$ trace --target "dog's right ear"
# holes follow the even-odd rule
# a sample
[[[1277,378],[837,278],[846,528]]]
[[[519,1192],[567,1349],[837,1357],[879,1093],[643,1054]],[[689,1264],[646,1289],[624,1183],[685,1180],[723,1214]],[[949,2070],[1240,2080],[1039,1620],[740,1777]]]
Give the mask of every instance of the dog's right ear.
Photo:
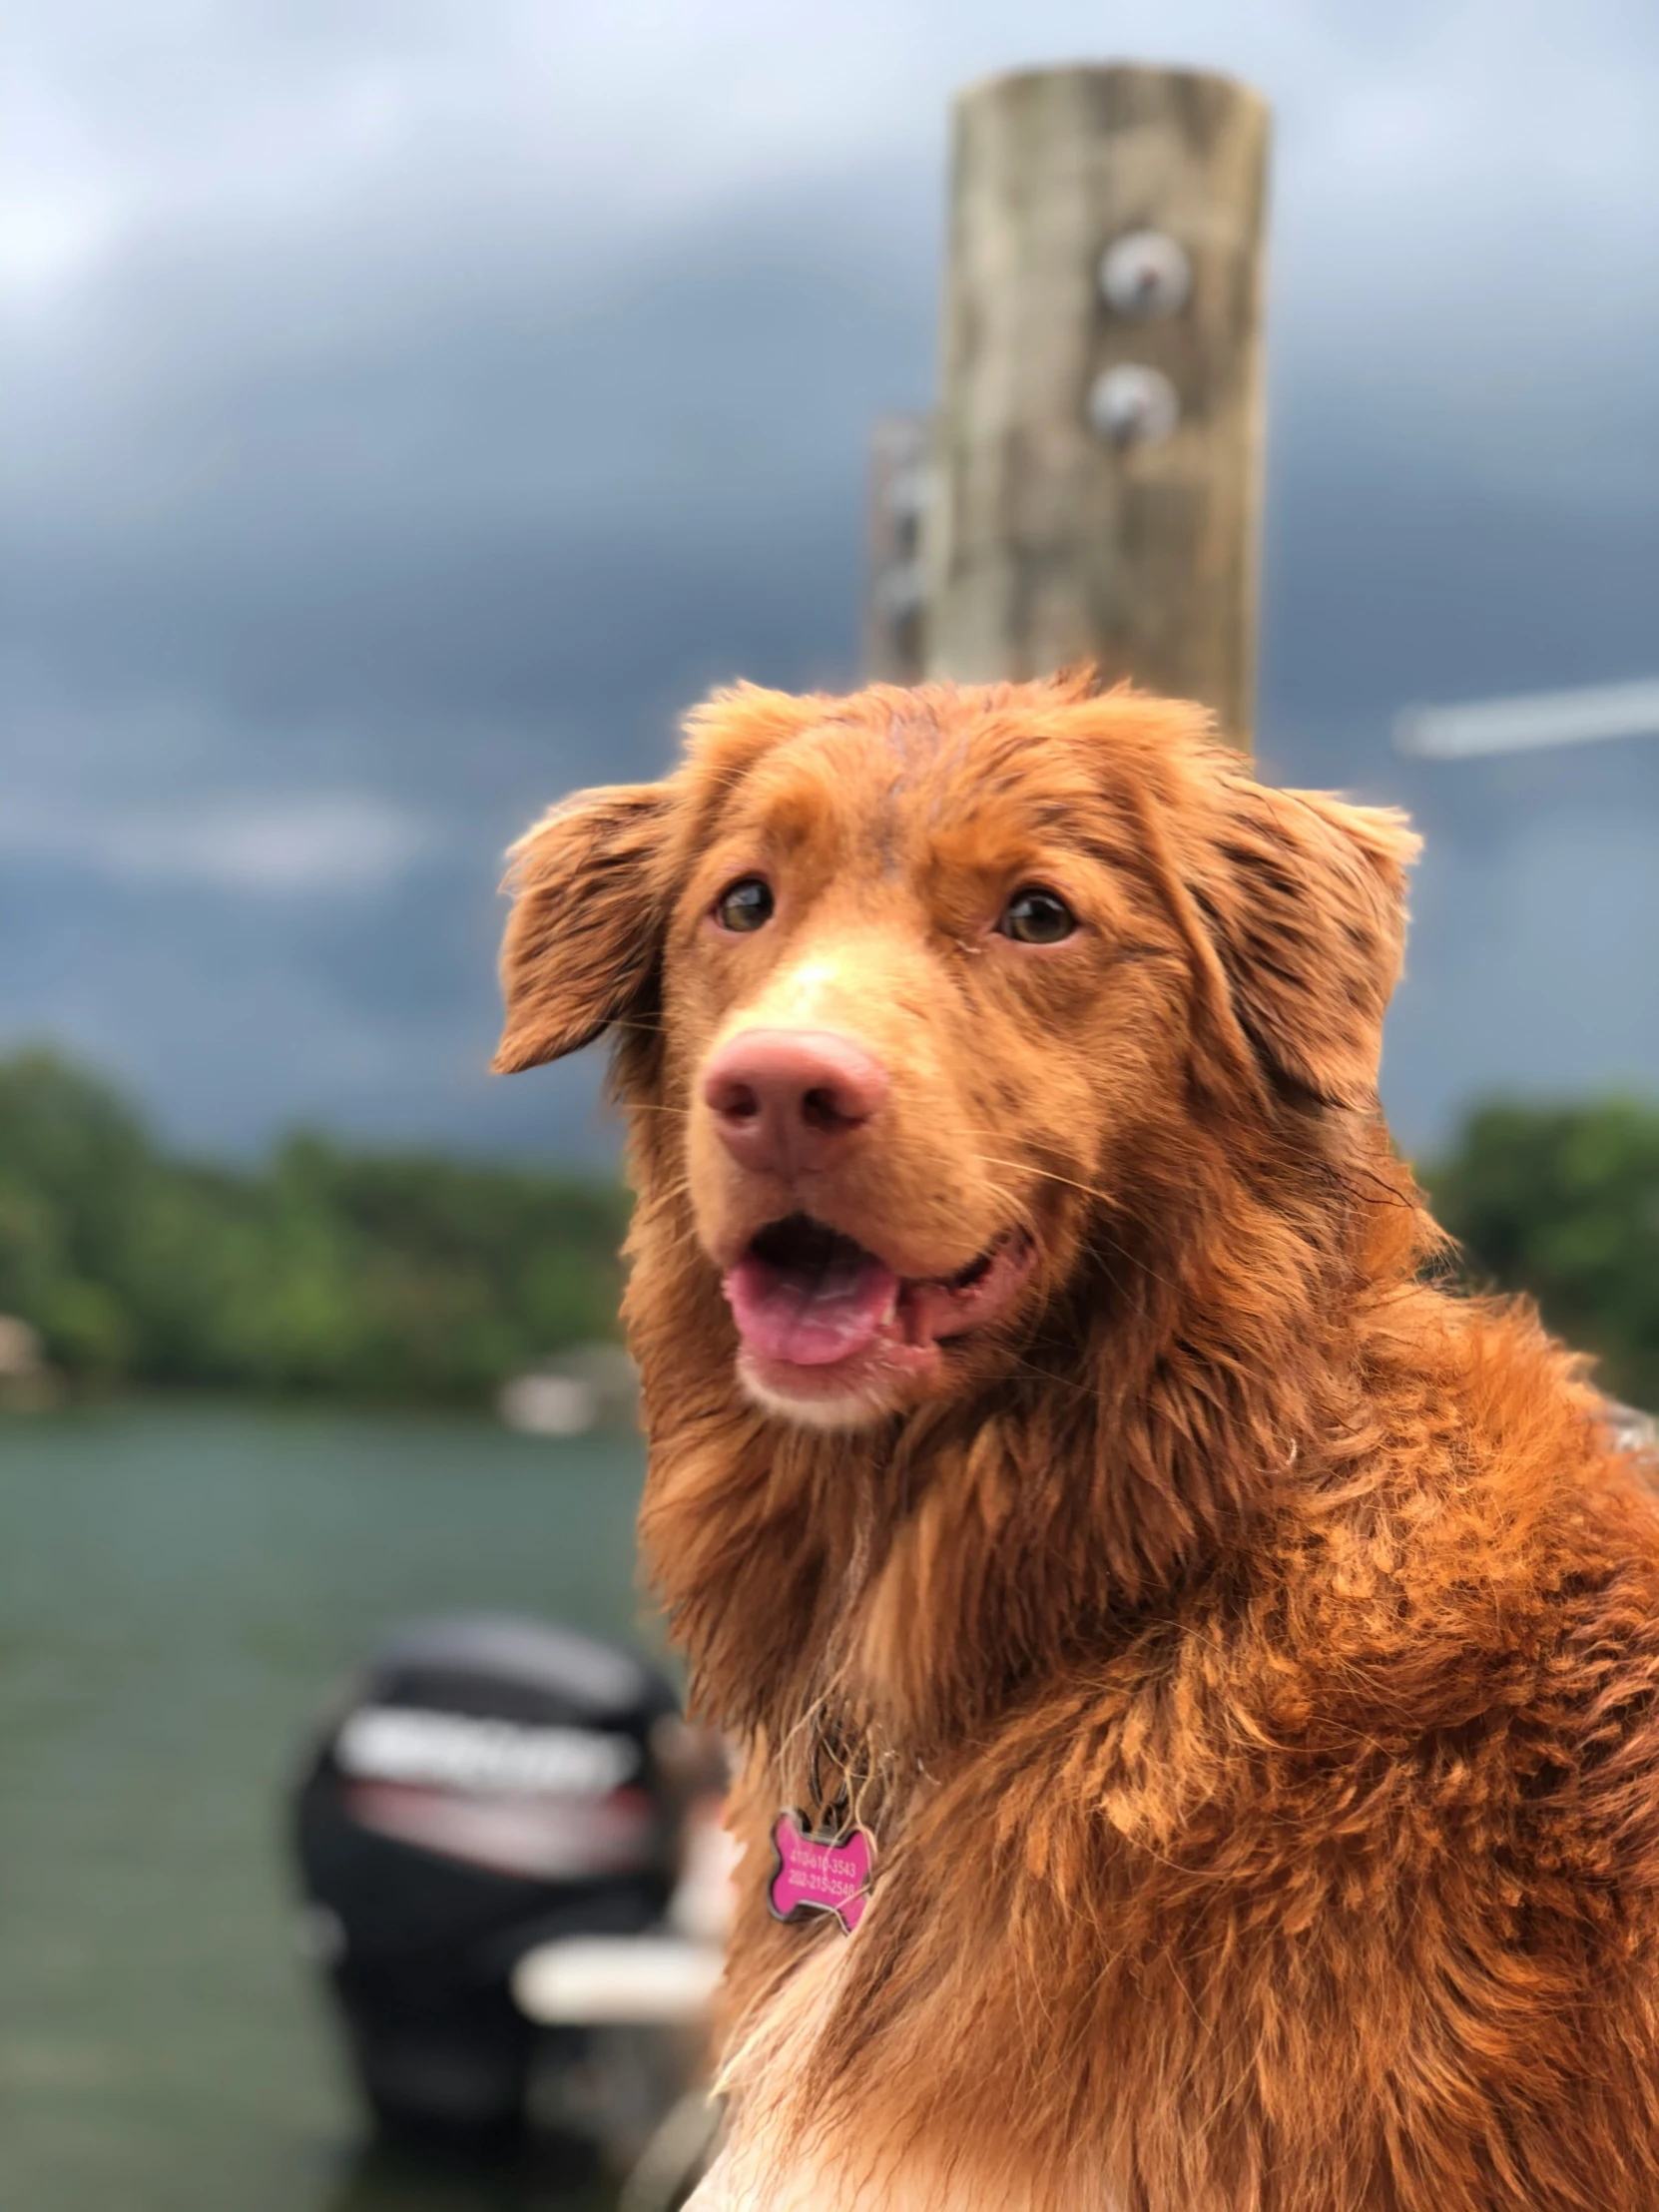
[[[664,849],[671,797],[663,785],[600,788],[579,795],[557,807],[512,847],[506,884],[515,899],[501,946],[500,973],[505,1006],[504,1031],[492,1065],[496,1072],[515,1072],[561,1057],[591,1042],[612,1024],[649,1005],[655,985],[666,907]]]

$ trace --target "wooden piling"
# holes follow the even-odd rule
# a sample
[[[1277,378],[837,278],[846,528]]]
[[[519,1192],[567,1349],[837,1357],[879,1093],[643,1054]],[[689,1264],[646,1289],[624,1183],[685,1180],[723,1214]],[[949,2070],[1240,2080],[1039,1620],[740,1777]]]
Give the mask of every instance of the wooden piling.
[[[926,543],[928,673],[970,680],[1038,675],[1077,662],[1212,706],[1226,735],[1248,746],[1253,718],[1263,400],[1261,275],[1270,114],[1254,91],[1217,75],[1136,67],[1081,67],[1005,76],[969,89],[956,103],[940,402]]]

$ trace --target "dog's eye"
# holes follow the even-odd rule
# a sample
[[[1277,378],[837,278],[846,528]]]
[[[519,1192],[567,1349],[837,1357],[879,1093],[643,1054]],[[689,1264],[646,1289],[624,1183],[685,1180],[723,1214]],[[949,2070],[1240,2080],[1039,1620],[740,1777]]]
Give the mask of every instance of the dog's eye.
[[[771,918],[774,910],[774,900],[771,888],[761,877],[750,876],[739,880],[725,890],[715,904],[714,916],[722,927],[737,932],[749,932],[759,929]]]
[[[1054,892],[1041,886],[1027,885],[1017,890],[1009,900],[997,924],[1000,933],[1019,942],[1034,944],[1054,943],[1070,935],[1077,928],[1075,918],[1065,902]]]

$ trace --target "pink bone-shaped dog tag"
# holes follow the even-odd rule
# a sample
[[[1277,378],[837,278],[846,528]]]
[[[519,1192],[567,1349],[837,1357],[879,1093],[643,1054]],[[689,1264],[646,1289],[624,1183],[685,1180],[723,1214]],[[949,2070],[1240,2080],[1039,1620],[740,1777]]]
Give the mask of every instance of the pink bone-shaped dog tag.
[[[767,1895],[772,1913],[786,1923],[813,1909],[833,1914],[848,1935],[856,1928],[867,1904],[872,1854],[869,1836],[857,1827],[838,1837],[813,1836],[798,1813],[784,1812],[775,1824],[772,1837],[778,1864]]]

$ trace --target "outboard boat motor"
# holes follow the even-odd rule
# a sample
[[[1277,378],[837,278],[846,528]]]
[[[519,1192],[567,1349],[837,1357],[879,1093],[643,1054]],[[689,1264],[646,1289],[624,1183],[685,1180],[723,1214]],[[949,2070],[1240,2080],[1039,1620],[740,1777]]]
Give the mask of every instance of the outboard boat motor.
[[[670,1684],[633,1655],[531,1619],[458,1617],[415,1624],[391,1636],[373,1655],[310,1752],[294,1807],[307,1947],[326,1967],[363,2092],[383,2128],[460,2136],[508,2135],[525,2127],[592,2146],[615,2168],[636,2152],[692,2070],[686,2021],[697,2018],[719,1967],[719,1943],[676,1936],[666,1918],[680,1873],[686,1805],[711,1783],[709,1742],[682,1723]],[[539,2007],[522,1996],[526,1976],[555,1995]]]

